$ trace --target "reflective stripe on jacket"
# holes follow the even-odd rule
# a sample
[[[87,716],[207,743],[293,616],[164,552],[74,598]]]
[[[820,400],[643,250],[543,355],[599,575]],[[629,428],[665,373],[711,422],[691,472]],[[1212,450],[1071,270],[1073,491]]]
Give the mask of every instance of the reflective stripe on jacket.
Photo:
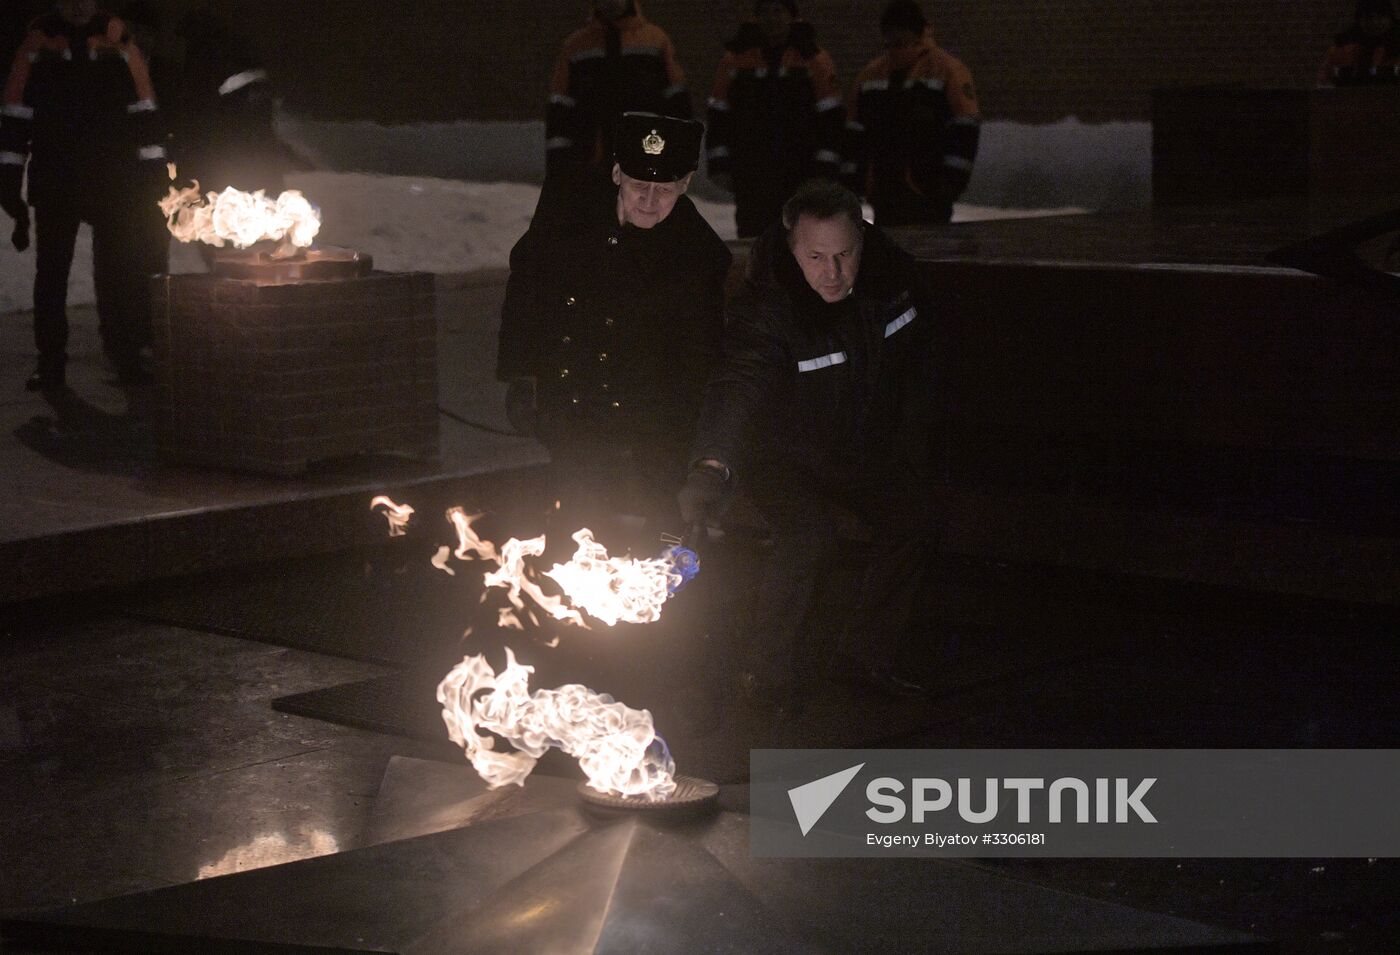
[[[596,17],[565,40],[552,73],[546,119],[546,146],[547,168],[551,173],[564,166],[611,167],[611,123],[622,112],[639,110],[690,119],[692,111],[686,80],[668,35],[637,12],[609,24]]]
[[[842,171],[845,181],[877,206],[911,196],[950,204],[967,187],[975,161],[979,136],[978,101],[970,72],[960,60],[938,47],[927,34],[916,48],[897,55],[886,53],[867,65],[858,76],[849,97],[846,156]]]

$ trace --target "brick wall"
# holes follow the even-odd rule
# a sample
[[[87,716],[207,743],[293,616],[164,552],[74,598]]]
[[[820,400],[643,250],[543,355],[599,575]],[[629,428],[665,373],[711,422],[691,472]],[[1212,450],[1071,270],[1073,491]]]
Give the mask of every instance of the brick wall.
[[[1152,87],[1217,83],[1287,86],[1309,85],[1334,31],[1353,0],[924,0],[942,43],[968,63],[978,82],[987,117],[1025,122],[1048,122],[1073,114],[1086,121],[1146,120]],[[540,118],[546,82],[559,41],[586,18],[585,0],[418,0],[392,4],[371,0],[213,0],[261,46],[294,108],[327,119],[363,118],[384,122],[531,119]],[[708,89],[725,40],[749,0],[642,0],[646,13],[671,33],[700,101]],[[801,7],[847,79],[878,51],[877,19],[884,0],[801,0]],[[168,0],[163,6],[173,13],[202,4],[204,0]]]

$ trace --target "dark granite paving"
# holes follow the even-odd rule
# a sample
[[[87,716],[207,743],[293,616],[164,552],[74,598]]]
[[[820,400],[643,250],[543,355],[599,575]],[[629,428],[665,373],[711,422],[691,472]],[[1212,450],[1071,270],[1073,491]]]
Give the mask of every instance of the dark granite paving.
[[[380,781],[392,754],[457,761],[443,745],[379,734],[275,711],[272,699],[389,674],[377,665],[189,628],[149,623],[124,614],[121,596],[5,608],[0,666],[0,912],[9,914],[169,885],[364,845]],[[1390,616],[1229,593],[1142,585],[1010,567],[966,564],[940,568],[939,620],[904,661],[909,670],[943,675],[939,694],[886,728],[901,731],[887,746],[1394,746],[1400,710],[1400,650]],[[1275,939],[1287,953],[1392,952],[1400,948],[1400,869],[1394,860],[1095,860],[985,861],[971,864],[1049,887]],[[622,700],[647,705],[663,695],[649,681],[664,674],[643,652],[634,667],[624,655],[659,637],[638,631],[626,636],[595,635],[575,652]],[[881,711],[852,696],[831,695],[811,721],[793,720],[785,745],[825,746],[832,719],[873,722]],[[716,727],[695,736],[708,761],[720,750],[747,751],[743,725],[723,700]],[[371,552],[343,565],[381,567],[386,602],[407,601],[418,588]],[[348,578],[331,593],[351,593],[363,583]],[[570,766],[555,760],[546,770],[569,775]]]

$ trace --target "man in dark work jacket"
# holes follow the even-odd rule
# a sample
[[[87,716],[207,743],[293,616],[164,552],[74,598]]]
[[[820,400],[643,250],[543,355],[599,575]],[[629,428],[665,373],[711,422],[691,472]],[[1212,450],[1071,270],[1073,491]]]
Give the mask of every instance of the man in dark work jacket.
[[[716,513],[734,483],[743,487],[773,528],[773,547],[761,576],[756,610],[740,625],[741,689],[777,709],[794,709],[799,634],[822,567],[834,556],[838,514],[853,513],[871,529],[873,557],[855,600],[856,618],[843,635],[833,675],[882,692],[918,692],[919,688],[893,674],[895,658],[936,533],[928,488],[933,459],[933,311],[908,257],[876,228],[862,221],[860,199],[840,185],[818,180],[803,185],[783,209],[783,219],[755,243],[744,287],[730,305],[723,360],[709,382],[692,454],[694,465],[679,498],[683,519],[693,523]]]
[[[497,376],[512,384],[507,405],[518,428],[535,433],[550,451],[558,495],[566,511],[553,526],[567,533],[620,510],[662,523],[648,531],[680,530],[671,493],[685,472],[687,451],[705,380],[719,352],[723,321],[723,290],[732,255],[684,194],[697,164],[703,125],[648,113],[626,113],[618,120],[611,187],[588,188],[563,179],[546,188],[529,230],[514,248],[500,332]]]

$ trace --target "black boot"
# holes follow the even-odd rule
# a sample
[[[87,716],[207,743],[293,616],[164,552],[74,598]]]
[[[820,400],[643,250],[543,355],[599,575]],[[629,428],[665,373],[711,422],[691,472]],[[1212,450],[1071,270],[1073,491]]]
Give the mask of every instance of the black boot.
[[[104,352],[110,365],[114,371],[119,384],[133,386],[147,385],[154,382],[154,377],[145,362],[139,350],[104,348]]]
[[[25,384],[26,390],[32,392],[45,392],[61,390],[66,387],[65,372],[66,359],[53,360],[41,357],[35,372],[28,378]]]

